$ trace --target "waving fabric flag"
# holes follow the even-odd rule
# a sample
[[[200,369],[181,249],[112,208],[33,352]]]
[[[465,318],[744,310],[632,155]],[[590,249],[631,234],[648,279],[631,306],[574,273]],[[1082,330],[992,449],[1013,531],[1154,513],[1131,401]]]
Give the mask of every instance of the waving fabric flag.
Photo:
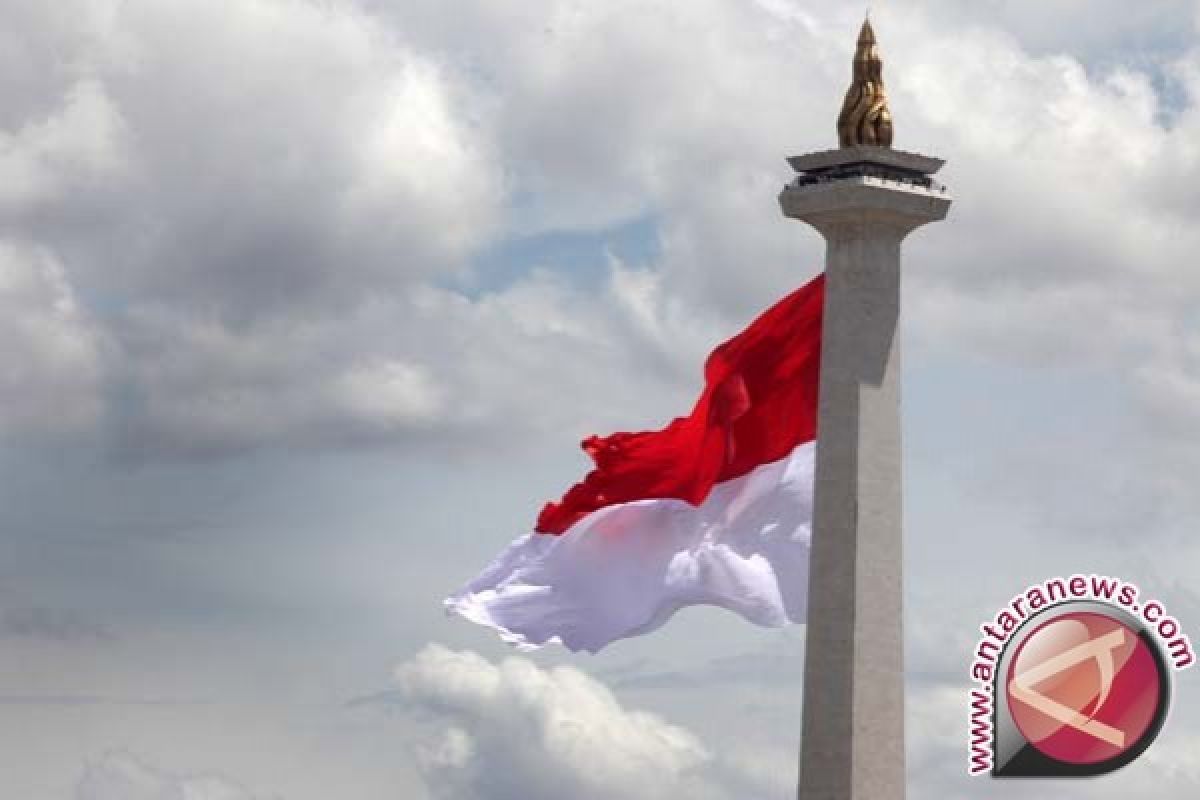
[[[480,575],[444,602],[449,611],[497,630],[506,641],[527,648],[558,640],[571,650],[596,651],[612,641],[654,630],[684,605],[709,604],[724,607],[759,625],[776,626],[805,620],[824,277],[819,276],[763,313],[744,331],[715,349],[705,363],[705,387],[689,416],[675,419],[662,430],[587,438],[582,444],[596,468],[540,513],[534,531],[517,539]]]

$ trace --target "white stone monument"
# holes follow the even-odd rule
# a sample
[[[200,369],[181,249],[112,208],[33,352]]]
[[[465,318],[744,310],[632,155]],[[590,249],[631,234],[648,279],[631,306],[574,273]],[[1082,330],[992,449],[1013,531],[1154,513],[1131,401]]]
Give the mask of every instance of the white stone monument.
[[[891,149],[892,130],[874,33],[868,20],[862,27],[854,60],[854,79],[838,122],[841,148],[788,159],[799,175],[779,195],[784,215],[812,224],[827,240],[826,277],[804,691],[799,800],[901,800],[905,795],[902,550],[902,465],[900,399],[900,252],[902,239],[918,226],[945,218],[951,199],[930,177],[944,164],[938,159]]]

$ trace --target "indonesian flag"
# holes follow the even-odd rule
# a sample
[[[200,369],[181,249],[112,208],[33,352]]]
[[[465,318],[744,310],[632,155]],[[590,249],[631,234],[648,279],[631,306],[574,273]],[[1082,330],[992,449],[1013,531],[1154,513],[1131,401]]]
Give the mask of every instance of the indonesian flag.
[[[811,523],[817,398],[824,280],[819,276],[763,313],[749,327],[714,350],[705,363],[705,387],[689,416],[675,419],[662,430],[588,437],[582,444],[596,468],[540,513],[534,531],[517,539],[481,574],[445,601],[447,610],[497,630],[506,641],[528,649],[556,640],[570,649],[594,652],[615,640],[653,631],[684,605],[709,604],[724,607],[762,626],[780,626],[805,619]]]

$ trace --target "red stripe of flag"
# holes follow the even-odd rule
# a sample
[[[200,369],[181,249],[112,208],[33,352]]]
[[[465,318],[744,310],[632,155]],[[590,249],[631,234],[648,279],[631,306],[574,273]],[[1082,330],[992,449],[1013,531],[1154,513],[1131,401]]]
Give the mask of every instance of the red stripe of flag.
[[[661,430],[588,437],[581,445],[597,465],[582,481],[569,489],[559,503],[547,503],[537,519],[536,532],[560,535],[589,513],[607,506],[653,498],[676,498],[698,506],[716,484],[742,476],[757,467],[784,458],[800,444],[815,440],[824,278],[820,275],[764,312],[742,332],[716,348],[706,361],[704,389],[689,416],[675,419]]]

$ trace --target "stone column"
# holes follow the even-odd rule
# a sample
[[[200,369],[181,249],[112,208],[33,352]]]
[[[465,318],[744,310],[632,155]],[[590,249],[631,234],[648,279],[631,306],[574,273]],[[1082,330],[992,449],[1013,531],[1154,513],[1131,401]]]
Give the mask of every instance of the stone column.
[[[810,571],[799,798],[803,800],[902,800],[905,795],[902,550],[902,459],[900,403],[900,243],[916,226],[945,217],[951,199],[927,177],[942,162],[883,148],[852,147],[790,159],[802,175],[780,195],[785,215],[810,223],[827,239],[826,280],[818,418],[813,535]]]

